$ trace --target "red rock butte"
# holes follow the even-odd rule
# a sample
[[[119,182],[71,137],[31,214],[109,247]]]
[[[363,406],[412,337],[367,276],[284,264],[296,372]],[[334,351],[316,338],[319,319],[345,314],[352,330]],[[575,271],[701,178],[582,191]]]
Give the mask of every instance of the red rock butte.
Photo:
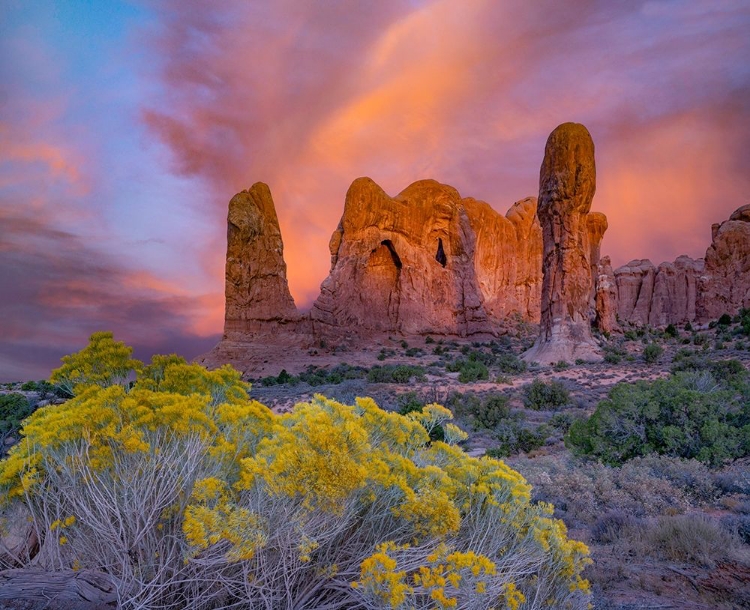
[[[262,348],[281,355],[329,340],[363,347],[379,336],[450,336],[501,335],[521,321],[540,325],[539,339],[526,358],[543,364],[576,357],[597,358],[597,345],[591,333],[591,324],[610,334],[631,326],[665,327],[669,324],[702,324],[750,306],[750,204],[739,208],[726,221],[712,226],[712,239],[703,260],[682,256],[656,266],[647,260],[635,260],[613,271],[609,257],[601,255],[601,243],[608,225],[605,214],[590,211],[596,184],[593,141],[584,126],[566,122],[551,133],[541,169],[539,199],[532,196],[514,203],[503,217],[486,202],[461,196],[455,188],[432,180],[417,181],[392,198],[369,178],[356,178],[346,193],[343,215],[330,240],[331,269],[309,313],[298,313],[288,288],[281,233],[270,188],[259,182],[230,199],[228,218],[224,334],[220,343],[200,360],[209,366],[230,362],[249,373]],[[541,344],[551,341],[558,347],[542,351]]]

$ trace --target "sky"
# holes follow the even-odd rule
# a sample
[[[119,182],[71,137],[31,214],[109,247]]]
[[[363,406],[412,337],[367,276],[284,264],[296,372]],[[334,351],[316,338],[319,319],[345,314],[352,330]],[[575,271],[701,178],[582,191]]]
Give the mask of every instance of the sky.
[[[632,259],[672,260],[682,253],[701,258],[710,242],[710,227],[750,200],[750,0],[616,0],[294,0],[244,1],[0,0],[0,381],[46,378],[62,356],[82,348],[93,331],[108,330],[135,348],[137,357],[176,352],[191,358],[213,347],[222,333],[227,204],[232,195],[260,180],[270,185],[280,220],[291,291],[300,309],[309,308],[329,270],[328,241],[341,216],[346,190],[355,178],[368,175],[393,196],[418,179],[433,178],[489,203],[503,215],[514,201],[536,193],[546,137],[561,122],[585,123],[596,144],[597,190],[592,209],[606,213],[610,224],[601,249],[617,267]]]

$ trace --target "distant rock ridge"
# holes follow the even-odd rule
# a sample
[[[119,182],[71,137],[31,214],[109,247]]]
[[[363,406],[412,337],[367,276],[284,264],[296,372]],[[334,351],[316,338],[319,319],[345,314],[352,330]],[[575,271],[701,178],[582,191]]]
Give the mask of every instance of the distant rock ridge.
[[[633,260],[615,270],[601,269],[597,282],[616,285],[616,292],[608,291],[597,300],[597,310],[615,311],[619,325],[627,324],[640,327],[647,326],[662,328],[670,324],[698,323],[704,325],[726,313],[731,315],[743,308],[750,308],[750,204],[737,209],[726,221],[711,226],[712,241],[706,252],[705,258],[695,259],[682,255],[672,262],[664,262],[655,267],[648,259]]]
[[[542,333],[580,344],[580,348],[558,350],[561,359],[596,356],[596,345],[590,334],[590,323],[607,333],[618,332],[630,325],[659,327],[689,322],[702,324],[750,305],[750,205],[741,206],[725,221],[711,226],[712,241],[703,260],[682,256],[656,266],[646,259],[634,260],[613,271],[609,257],[601,255],[601,243],[608,224],[605,214],[589,211],[595,187],[593,144],[584,126],[564,123],[549,136],[556,154],[545,158],[540,174],[540,205],[534,196],[515,202],[503,217],[485,202],[461,196],[455,188],[432,180],[417,181],[392,198],[368,177],[357,178],[347,192],[342,217],[330,240],[331,269],[309,314],[298,313],[288,287],[281,232],[269,186],[259,182],[234,196],[228,206],[225,327],[222,342],[203,361],[217,365],[257,338],[290,348],[329,337],[368,338],[380,334],[465,336],[504,333],[509,322],[541,323]],[[549,272],[547,294],[543,295],[544,269]]]

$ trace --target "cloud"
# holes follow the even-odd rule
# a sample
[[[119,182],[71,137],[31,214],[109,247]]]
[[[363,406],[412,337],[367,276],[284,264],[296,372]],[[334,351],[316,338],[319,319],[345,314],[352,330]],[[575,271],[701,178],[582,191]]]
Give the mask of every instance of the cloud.
[[[292,292],[302,305],[310,304],[328,270],[327,241],[341,214],[347,184],[360,175],[370,175],[393,195],[414,180],[430,176],[458,187],[462,194],[486,199],[502,213],[517,199],[536,192],[544,141],[554,126],[569,119],[586,123],[593,133],[599,153],[599,192],[593,206],[610,214],[610,231],[603,245],[619,263],[635,257],[674,258],[685,250],[699,256],[708,244],[709,219],[720,220],[741,204],[748,183],[737,157],[746,158],[750,136],[746,122],[749,42],[745,34],[750,20],[748,8],[732,2],[698,7],[690,3],[506,2],[437,0],[423,3],[384,2],[366,18],[343,3],[294,3],[256,11],[243,3],[233,3],[223,18],[197,10],[167,12],[162,16],[165,35],[156,42],[166,58],[162,82],[174,106],[144,112],[147,125],[172,148],[177,169],[211,183],[218,215],[232,194],[259,179],[270,183],[281,224]],[[207,253],[219,270],[224,249]],[[327,6],[332,13],[315,17],[319,6]]]
[[[193,298],[178,287],[165,282],[144,271],[132,272],[105,252],[92,247],[73,234],[56,229],[39,218],[6,216],[2,218],[3,232],[0,236],[0,293],[6,296],[0,304],[0,336],[4,337],[0,355],[0,369],[3,380],[12,380],[23,371],[33,371],[38,376],[46,376],[51,368],[58,366],[60,357],[82,348],[88,335],[99,330],[115,330],[117,338],[138,347],[141,354],[182,349],[193,357],[218,340],[216,319],[207,327],[203,325],[206,298]]]

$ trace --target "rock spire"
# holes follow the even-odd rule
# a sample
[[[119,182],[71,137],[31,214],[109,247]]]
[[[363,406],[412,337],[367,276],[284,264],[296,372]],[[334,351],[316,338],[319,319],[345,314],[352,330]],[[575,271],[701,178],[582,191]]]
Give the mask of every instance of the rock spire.
[[[232,198],[229,204],[227,228],[227,252],[225,272],[225,297],[226,301],[224,338],[241,339],[249,334],[270,330],[273,326],[290,322],[298,318],[297,310],[289,290],[286,275],[286,265],[283,255],[283,244],[276,211],[269,187],[261,182],[257,182],[250,189],[241,191]]]
[[[562,360],[566,361],[599,359],[600,355],[591,331],[589,315],[593,290],[592,273],[592,248],[588,218],[596,186],[594,144],[588,131],[582,124],[566,123],[557,127],[548,138],[540,172],[539,195],[537,213],[542,230],[543,242],[543,279],[541,301],[540,333],[534,346],[523,355],[526,360],[549,364]],[[592,230],[601,223],[592,222]]]

